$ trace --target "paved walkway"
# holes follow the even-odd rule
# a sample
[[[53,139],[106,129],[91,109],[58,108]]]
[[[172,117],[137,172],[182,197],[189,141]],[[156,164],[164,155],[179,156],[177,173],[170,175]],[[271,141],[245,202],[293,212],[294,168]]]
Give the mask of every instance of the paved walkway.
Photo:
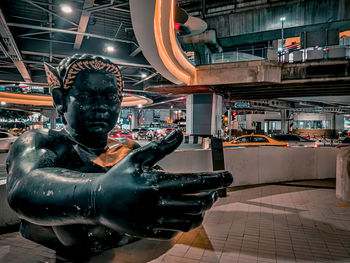
[[[309,187],[301,183],[289,185],[267,185],[238,189],[228,192],[228,197],[220,199],[206,216],[202,226],[188,233],[181,234],[171,242],[148,240],[144,240],[122,247],[107,251],[93,258],[88,262],[127,262],[131,263],[152,262],[172,262],[193,263],[202,262],[215,263],[288,262],[350,262],[350,204],[343,203],[335,197],[335,189],[330,188],[323,182],[320,186],[314,183]],[[0,235],[0,262],[13,263],[26,262],[55,262],[55,252],[24,239],[17,232]]]

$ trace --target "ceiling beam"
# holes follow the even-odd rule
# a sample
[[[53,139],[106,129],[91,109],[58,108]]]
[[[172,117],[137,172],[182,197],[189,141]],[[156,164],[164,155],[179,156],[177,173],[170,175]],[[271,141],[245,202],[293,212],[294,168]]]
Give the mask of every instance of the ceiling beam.
[[[139,47],[136,48],[136,49],[131,52],[129,56],[135,57],[133,56],[135,56],[139,53],[141,52],[141,48]]]
[[[9,56],[20,73],[22,77],[25,82],[32,82],[30,74],[24,63],[22,59],[21,54],[14,39],[5,19],[5,18],[1,9],[0,10],[0,35],[5,46],[6,52]]]
[[[123,6],[128,5],[127,1],[126,3],[116,4],[107,4],[96,6],[86,8],[86,10],[84,7],[84,11],[91,12],[101,11],[107,9],[111,8],[116,9],[119,7]],[[128,11],[130,10],[121,9],[124,11]]]
[[[145,68],[154,68],[150,65],[142,64],[133,62],[129,62],[124,60],[119,60],[116,57],[116,62],[113,63],[115,63],[122,66],[132,67]],[[49,53],[41,52],[26,50],[21,50],[22,54],[29,55],[41,56],[45,57],[49,57],[50,55]],[[60,54],[54,53],[53,56],[59,58],[65,58],[70,55],[68,54]],[[112,60],[114,59],[112,58],[108,58]]]
[[[87,25],[90,18],[91,11],[86,11],[87,8],[92,7],[93,7],[94,3],[94,0],[86,0],[84,1],[83,10],[80,19],[79,25],[78,28],[78,32],[80,32],[85,33],[86,31]],[[82,35],[76,35],[74,46],[74,50],[75,49],[79,50],[81,46],[84,36]]]
[[[132,85],[135,86],[143,82],[152,78],[157,75],[158,75],[158,72],[154,72],[156,73],[151,74],[143,79],[139,81]]]
[[[29,0],[22,0],[44,11],[61,19],[65,21],[74,25],[74,26],[78,26],[79,25],[74,22],[59,15],[54,12],[47,9]]]
[[[37,26],[25,24],[17,23],[7,23],[8,27],[9,26],[24,28],[39,30],[56,32],[69,34],[78,35],[95,38],[102,39],[119,42],[133,44],[138,47],[138,46],[134,41],[118,39],[116,38],[108,37],[96,34],[73,31],[70,31],[66,29],[53,28],[47,27]]]

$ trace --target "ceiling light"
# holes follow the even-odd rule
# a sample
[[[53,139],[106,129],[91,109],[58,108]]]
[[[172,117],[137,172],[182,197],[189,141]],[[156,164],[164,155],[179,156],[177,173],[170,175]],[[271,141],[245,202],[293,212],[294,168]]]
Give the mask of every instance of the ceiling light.
[[[141,76],[143,78],[145,78],[147,76],[146,73],[142,73]]]
[[[144,106],[141,104],[136,105],[139,107],[137,108],[142,108]]]
[[[115,50],[116,49],[112,46],[110,45],[106,47],[106,51],[109,52],[114,52]]]
[[[6,102],[5,101],[1,101],[1,105],[6,105]]]
[[[61,8],[61,10],[65,13],[71,13],[72,12],[72,8],[70,6],[66,5],[62,5]]]

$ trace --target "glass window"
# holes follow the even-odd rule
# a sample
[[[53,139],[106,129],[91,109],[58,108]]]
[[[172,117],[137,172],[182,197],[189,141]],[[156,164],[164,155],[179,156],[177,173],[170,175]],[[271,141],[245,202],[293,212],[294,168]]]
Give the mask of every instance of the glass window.
[[[314,121],[308,120],[304,120],[302,121],[293,121],[293,125],[292,128],[295,129],[330,129],[331,127],[331,121],[313,120]]]
[[[331,129],[331,121],[327,120],[329,121],[323,121],[323,128],[326,129]]]
[[[258,136],[253,136],[252,139],[253,144],[254,143],[269,142],[266,138]]]
[[[244,138],[237,139],[236,142],[239,143],[246,143],[250,141],[249,138],[250,137],[242,137]]]
[[[246,122],[243,122],[239,123],[239,128],[244,129],[246,129]]]
[[[0,138],[5,138],[10,137],[5,133],[0,133]]]

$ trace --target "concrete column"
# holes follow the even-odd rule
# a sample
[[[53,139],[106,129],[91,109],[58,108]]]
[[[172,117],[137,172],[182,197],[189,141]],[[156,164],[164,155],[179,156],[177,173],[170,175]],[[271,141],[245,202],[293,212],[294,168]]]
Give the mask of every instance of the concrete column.
[[[287,134],[288,132],[288,127],[287,110],[285,109],[281,109],[280,113],[281,117],[281,133],[283,134]]]
[[[171,108],[169,111],[169,121],[172,122],[174,121],[173,114],[174,116],[174,112]]]
[[[136,108],[132,108],[130,109],[132,117],[131,120],[130,129],[133,129],[138,127],[138,110]]]
[[[197,135],[201,136],[218,135],[218,131],[221,130],[222,103],[222,97],[218,95],[214,94],[197,94],[193,95],[188,95],[186,98],[186,133],[189,135]]]
[[[228,127],[229,137],[229,141],[233,140],[232,139],[232,134],[231,136],[232,131],[231,120],[232,120],[231,113],[232,115],[231,110],[231,106],[228,110]]]
[[[57,114],[56,110],[52,110],[50,114],[50,125],[51,129],[56,129],[56,122]]]
[[[350,151],[349,147],[343,147],[340,151],[337,156],[336,169],[336,197],[344,201],[349,202],[350,202]]]
[[[39,122],[43,123],[43,116],[45,116],[49,118],[50,120],[50,125],[51,129],[55,129],[56,127],[56,123],[57,113],[55,109],[42,109],[40,113],[41,113],[41,116]]]

